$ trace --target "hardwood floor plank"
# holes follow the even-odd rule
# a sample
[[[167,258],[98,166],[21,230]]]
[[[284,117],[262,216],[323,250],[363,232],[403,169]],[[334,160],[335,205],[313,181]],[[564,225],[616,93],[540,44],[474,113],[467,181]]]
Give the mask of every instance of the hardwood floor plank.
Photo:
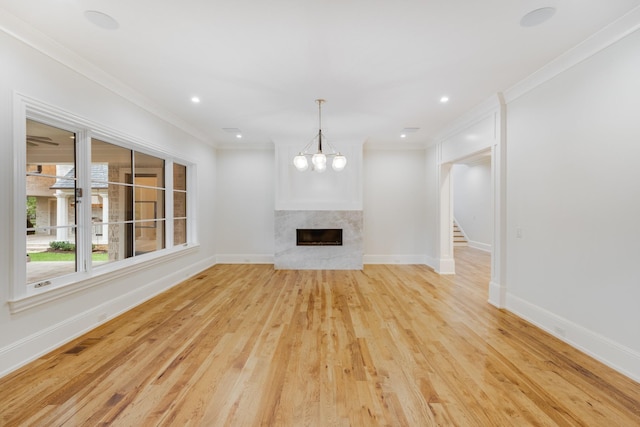
[[[640,425],[640,385],[507,312],[495,309],[486,302],[490,260],[487,254],[470,248],[457,248],[457,275],[441,277],[424,265],[368,265],[361,271],[277,271],[268,265],[217,265],[7,376],[0,380],[0,426],[100,425],[127,426],[417,426],[625,426]]]

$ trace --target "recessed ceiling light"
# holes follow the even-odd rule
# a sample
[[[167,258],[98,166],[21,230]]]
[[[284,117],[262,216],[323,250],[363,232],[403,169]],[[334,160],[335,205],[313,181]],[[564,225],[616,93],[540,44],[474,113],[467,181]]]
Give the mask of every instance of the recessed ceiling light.
[[[416,127],[405,127],[407,128],[403,128],[400,135],[401,138],[405,138],[409,135],[408,134],[417,132],[420,129]]]
[[[447,96],[443,96],[440,98],[440,102],[443,103],[447,103],[449,101],[449,97]]]
[[[407,127],[402,130],[402,133],[408,134],[409,133],[413,133],[417,132],[420,128],[414,127]]]
[[[95,25],[103,29],[110,30],[114,30],[119,28],[119,23],[112,17],[104,13],[98,11],[92,10],[88,10],[84,12],[84,17]]]
[[[238,128],[223,128],[224,131],[228,133],[233,133],[237,139],[241,139],[242,137],[242,131]]]
[[[195,96],[194,95],[191,99],[192,102],[195,103],[200,103],[201,101],[199,97]]]
[[[520,21],[520,25],[524,27],[531,27],[539,25],[545,22],[551,18],[556,12],[556,8],[552,7],[545,7],[533,10],[527,13],[522,17]]]

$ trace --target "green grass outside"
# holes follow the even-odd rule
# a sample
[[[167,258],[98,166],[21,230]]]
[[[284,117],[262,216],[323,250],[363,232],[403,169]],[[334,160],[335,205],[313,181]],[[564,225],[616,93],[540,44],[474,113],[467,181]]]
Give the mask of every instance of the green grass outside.
[[[56,261],[75,261],[75,254],[72,252],[67,253],[55,252],[38,252],[36,253],[29,253],[29,257],[31,260],[31,262]],[[92,253],[92,261],[108,261],[108,253]]]

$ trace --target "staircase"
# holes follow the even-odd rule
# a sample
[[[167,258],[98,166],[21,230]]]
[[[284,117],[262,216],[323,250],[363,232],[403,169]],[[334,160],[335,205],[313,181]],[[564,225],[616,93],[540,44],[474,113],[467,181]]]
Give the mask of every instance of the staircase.
[[[468,242],[464,234],[454,219],[453,222],[453,243],[454,247],[457,246],[468,246]]]

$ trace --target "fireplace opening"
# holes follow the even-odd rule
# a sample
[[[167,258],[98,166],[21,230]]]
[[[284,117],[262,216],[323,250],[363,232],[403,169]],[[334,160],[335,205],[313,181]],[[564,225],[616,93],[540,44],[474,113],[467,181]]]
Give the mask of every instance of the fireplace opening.
[[[297,236],[297,240],[296,242],[297,246],[341,246],[343,238],[343,229],[297,229],[296,232]]]

